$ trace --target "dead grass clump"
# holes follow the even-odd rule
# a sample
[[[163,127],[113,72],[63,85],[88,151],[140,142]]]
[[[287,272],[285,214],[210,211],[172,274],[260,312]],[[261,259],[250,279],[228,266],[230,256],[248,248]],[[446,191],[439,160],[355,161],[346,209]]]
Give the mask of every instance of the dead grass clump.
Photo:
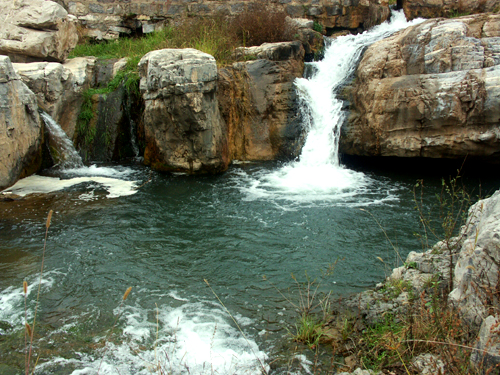
[[[258,2],[253,4],[244,12],[236,16],[232,21],[232,25],[240,41],[243,46],[257,46],[266,43],[292,41],[296,32],[295,29],[286,23],[286,13],[282,10],[278,10],[273,8],[264,2]]]

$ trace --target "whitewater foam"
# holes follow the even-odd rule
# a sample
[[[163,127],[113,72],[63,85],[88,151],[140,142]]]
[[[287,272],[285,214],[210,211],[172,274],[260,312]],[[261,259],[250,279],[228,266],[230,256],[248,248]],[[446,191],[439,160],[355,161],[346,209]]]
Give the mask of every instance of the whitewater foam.
[[[75,353],[76,358],[66,359],[57,356],[38,366],[39,370],[48,371],[55,367],[65,367],[73,369],[72,375],[95,374],[100,367],[99,373],[128,375],[135,374],[149,374],[157,371],[159,366],[167,372],[174,374],[262,374],[262,365],[269,369],[265,363],[267,356],[251,338],[245,339],[241,333],[233,326],[231,318],[216,304],[208,302],[186,303],[178,307],[160,306],[158,311],[144,309],[138,306],[126,306],[119,324],[123,326],[123,343],[117,344],[108,340],[106,347],[91,354]],[[241,326],[253,323],[247,318],[235,315]],[[114,314],[120,313],[118,308]]]
[[[375,27],[361,34],[338,37],[327,47],[323,61],[311,63],[311,78],[298,78],[295,83],[299,99],[304,129],[308,133],[299,159],[285,165],[278,170],[247,178],[247,185],[242,188],[248,199],[281,199],[302,202],[327,201],[339,201],[349,197],[365,194],[367,190],[371,189],[374,181],[362,173],[350,170],[340,165],[338,148],[341,128],[346,114],[342,109],[343,101],[336,96],[339,89],[349,80],[355,69],[365,47],[421,20],[406,22],[404,12],[392,12],[391,21]]]

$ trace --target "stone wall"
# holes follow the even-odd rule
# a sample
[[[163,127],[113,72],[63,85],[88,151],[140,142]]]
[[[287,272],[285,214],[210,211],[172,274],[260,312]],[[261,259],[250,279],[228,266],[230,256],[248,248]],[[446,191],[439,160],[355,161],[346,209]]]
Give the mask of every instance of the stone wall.
[[[238,14],[251,7],[257,0],[138,0],[82,0],[78,1],[64,0],[65,6],[70,14],[75,15],[87,29],[88,35],[92,37],[110,39],[138,30],[145,33],[151,32],[159,25],[186,17],[197,16],[209,16],[222,12],[230,16]],[[326,27],[348,29],[367,28],[385,21],[389,15],[388,0],[270,0],[265,2],[277,9],[282,9],[290,16],[295,18],[304,17],[316,20]]]

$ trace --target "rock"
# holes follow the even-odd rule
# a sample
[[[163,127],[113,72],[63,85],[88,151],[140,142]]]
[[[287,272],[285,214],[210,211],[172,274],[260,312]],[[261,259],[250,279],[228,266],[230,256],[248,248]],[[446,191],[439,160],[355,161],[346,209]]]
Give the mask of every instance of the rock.
[[[140,87],[145,102],[144,119],[144,128],[146,145],[144,157],[145,163],[152,166],[155,170],[168,171],[178,171],[190,173],[216,173],[226,170],[229,162],[227,155],[227,142],[224,123],[220,114],[216,95],[217,83],[217,66],[214,58],[208,54],[192,49],[166,49],[147,53],[139,63],[141,80]]]
[[[500,2],[497,0],[485,0],[481,1],[475,0],[463,0],[459,1],[453,0],[403,0],[403,8],[408,21],[419,17],[430,18],[445,17],[455,15],[488,12],[494,12],[500,10]]]
[[[498,290],[500,269],[500,190],[491,197],[480,201],[470,208],[467,225],[462,228],[460,235],[463,241],[455,268],[454,284],[455,288],[450,294],[449,298],[458,308],[465,321],[474,326],[479,327],[484,319],[490,314],[490,308],[499,304]]]
[[[63,129],[71,140],[74,135],[77,118],[82,104],[82,92],[89,87],[92,68],[95,62],[95,58],[79,58],[70,60],[67,64],[41,62],[35,63],[13,63],[14,68],[24,82],[35,94],[37,98],[38,106],[50,115]]]
[[[0,0],[0,14],[5,15],[4,22],[0,31],[0,53],[9,56],[13,62],[53,61],[62,62],[66,59],[70,51],[76,46],[78,39],[76,28],[77,19],[68,14],[64,8],[55,2],[44,0]]]
[[[478,15],[454,19],[434,19],[408,28],[369,47],[358,66],[355,80],[351,88],[345,88],[352,112],[343,128],[340,147],[342,152],[353,155],[442,158],[462,158],[466,156],[494,162],[500,159],[500,132],[497,125],[500,117],[500,54],[500,29],[487,25],[497,25],[500,17],[495,15]]]
[[[252,53],[258,60],[238,62],[219,70],[219,89],[218,94],[221,112],[227,125],[228,133],[230,159],[245,160],[270,160],[278,158],[289,158],[299,154],[301,143],[302,129],[298,115],[298,104],[294,83],[295,79],[302,76],[304,67],[303,59],[304,55],[304,50],[299,41],[286,43],[265,44],[259,47],[247,48],[245,53]]]
[[[41,152],[42,128],[38,111],[36,97],[20,79],[13,69],[10,59],[6,56],[0,56],[0,183],[0,190],[12,185],[19,179],[36,172],[41,164]]]
[[[487,370],[492,370],[497,369],[500,362],[500,319],[497,313],[495,316],[490,315],[484,319],[479,332],[479,339],[476,348],[477,350],[472,351],[470,360],[473,367],[480,373],[495,373]]]
[[[388,6],[388,1],[384,0],[362,0],[358,1],[344,0],[330,0],[323,6],[319,8],[310,7],[307,15],[312,16],[322,25],[328,28],[341,28],[354,30],[360,28],[367,29],[384,22],[390,17],[390,10]]]
[[[435,355],[427,353],[428,354],[422,354],[414,358],[412,362],[413,366],[418,372],[418,374],[424,375],[445,374],[445,367],[444,363],[440,358]]]
[[[238,59],[264,59],[274,61],[281,61],[303,59],[304,53],[302,46],[298,41],[293,42],[265,43],[259,46],[247,47],[240,47],[235,50],[235,57]]]

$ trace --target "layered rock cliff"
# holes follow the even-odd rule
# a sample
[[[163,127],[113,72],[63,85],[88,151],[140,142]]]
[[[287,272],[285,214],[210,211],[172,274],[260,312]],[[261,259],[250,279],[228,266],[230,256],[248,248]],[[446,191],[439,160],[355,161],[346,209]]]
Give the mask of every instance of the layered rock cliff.
[[[341,150],[345,153],[355,155],[442,158],[476,157],[492,161],[500,161],[500,109],[498,102],[500,95],[500,15],[484,14],[453,19],[434,19],[406,29],[369,47],[357,69],[356,76],[351,88],[347,88],[351,112],[349,118],[342,131]]]
[[[237,51],[241,58],[250,60],[235,63],[219,70],[219,89],[218,94],[221,111],[227,125],[229,159],[242,160],[271,160],[280,157],[288,158],[298,155],[300,148],[300,142],[302,131],[294,82],[295,78],[302,76],[304,68],[304,50],[300,42],[268,43],[258,47],[243,48]]]

